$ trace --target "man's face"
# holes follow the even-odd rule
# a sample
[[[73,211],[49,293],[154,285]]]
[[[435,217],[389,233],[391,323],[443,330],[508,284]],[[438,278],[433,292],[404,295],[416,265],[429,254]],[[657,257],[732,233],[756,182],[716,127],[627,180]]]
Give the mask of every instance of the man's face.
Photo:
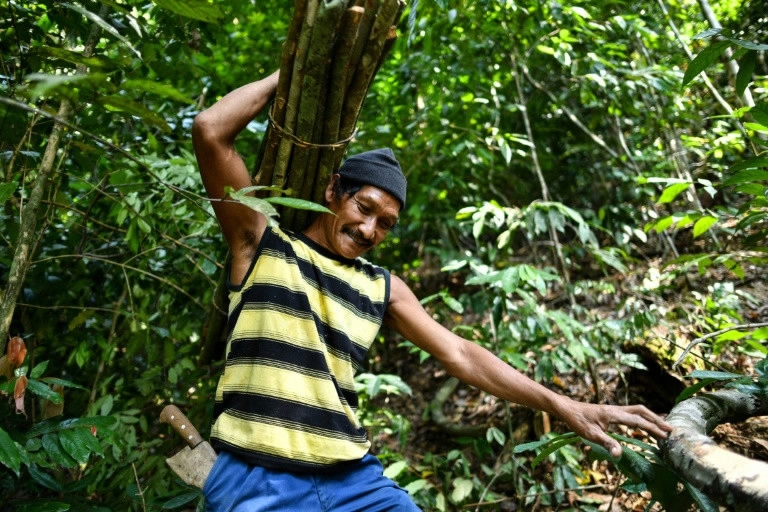
[[[388,192],[370,185],[364,185],[360,190],[351,196],[335,197],[332,191],[326,193],[329,201],[329,207],[337,216],[326,216],[323,232],[327,247],[335,253],[350,259],[356,258],[381,242],[398,221],[400,205],[398,200]]]

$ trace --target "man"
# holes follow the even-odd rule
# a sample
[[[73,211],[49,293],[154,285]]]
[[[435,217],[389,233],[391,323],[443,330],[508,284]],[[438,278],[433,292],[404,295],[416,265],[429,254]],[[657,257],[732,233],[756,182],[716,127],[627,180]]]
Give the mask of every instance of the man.
[[[324,195],[332,214],[320,214],[303,233],[292,234],[269,226],[265,216],[236,202],[226,201],[225,186],[236,190],[251,185],[250,173],[233,147],[236,136],[267,104],[277,86],[278,72],[233,91],[196,117],[193,129],[193,141],[203,181],[231,253],[229,332],[226,367],[218,385],[211,439],[220,455],[204,487],[208,510],[323,510],[418,510],[405,492],[383,476],[380,462],[368,453],[370,444],[356,416],[357,397],[354,391],[354,375],[383,322],[432,355],[452,374],[465,382],[511,402],[546,411],[564,420],[574,432],[607,448],[615,457],[621,454],[621,446],[604,432],[610,424],[623,424],[643,429],[662,439],[672,427],[644,407],[597,405],[577,402],[553,392],[524,376],[478,345],[460,337],[433,320],[406,284],[399,278],[361,258],[366,251],[380,243],[396,223],[406,200],[406,180],[391,150],[378,150],[349,157],[329,182]]]

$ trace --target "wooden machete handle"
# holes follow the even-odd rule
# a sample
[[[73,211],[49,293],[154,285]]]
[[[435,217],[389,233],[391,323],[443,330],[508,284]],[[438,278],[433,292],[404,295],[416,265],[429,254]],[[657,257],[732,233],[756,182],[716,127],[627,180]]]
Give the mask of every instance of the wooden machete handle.
[[[174,405],[167,405],[162,409],[160,416],[161,422],[170,424],[185,440],[191,448],[194,448],[204,441],[197,430],[183,413]]]

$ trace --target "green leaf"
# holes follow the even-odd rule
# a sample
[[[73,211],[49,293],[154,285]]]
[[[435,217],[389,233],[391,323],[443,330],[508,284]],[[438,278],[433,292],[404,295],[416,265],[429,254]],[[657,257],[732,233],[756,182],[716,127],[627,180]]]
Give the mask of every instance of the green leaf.
[[[760,124],[762,123],[745,122],[744,127],[748,129],[753,130],[760,132],[768,132],[768,125]]]
[[[44,487],[60,493],[62,489],[61,484],[48,473],[38,468],[38,466],[33,464],[28,467],[29,474],[37,483]]]
[[[94,437],[88,429],[84,428],[62,430],[59,435],[59,440],[63,449],[78,463],[83,464],[87,462],[91,453],[90,444],[87,439],[82,438],[85,436]]]
[[[714,382],[715,382],[715,379],[704,379],[699,382],[691,386],[686,387],[675,399],[675,403],[678,403],[692,396],[700,390]]]
[[[75,467],[76,463],[63,448],[59,440],[59,436],[55,434],[47,434],[42,437],[42,445],[51,461],[60,466],[68,468]]]
[[[758,156],[760,157],[750,158],[741,162],[731,165],[731,171],[740,171],[743,169],[754,169],[754,170],[739,172],[727,179],[723,185],[735,185],[740,183],[758,181],[763,181],[768,180],[768,171],[757,170],[758,167],[768,167],[768,156]]]
[[[768,107],[762,104],[758,104],[750,108],[749,112],[755,120],[759,123],[764,127],[768,127]]]
[[[718,218],[713,216],[704,216],[697,220],[693,228],[693,237],[696,238],[707,231],[708,229],[718,221]]]
[[[506,439],[504,432],[499,429],[495,427],[490,427],[486,432],[486,439],[489,443],[494,441],[500,445],[504,446]]]
[[[85,57],[82,52],[69,50],[65,49],[42,45],[34,47],[29,53],[42,56],[65,61],[77,65],[82,65],[91,68],[103,68],[112,67],[108,60],[97,56]]]
[[[270,197],[265,199],[268,203],[290,207],[295,209],[334,214],[333,212],[326,207],[314,202],[302,199],[290,197]]]
[[[25,79],[35,83],[34,87],[30,90],[30,96],[34,99],[47,95],[49,91],[60,86],[70,84],[75,82],[89,80],[88,76],[84,74],[60,75],[51,75],[40,73],[33,73],[25,76]]]
[[[550,439],[545,439],[516,445],[513,449],[513,453],[517,454],[522,452],[535,450],[545,445],[564,439],[571,439],[578,440],[578,436],[574,432],[569,432]]]
[[[718,60],[723,52],[731,45],[730,41],[727,40],[723,41],[718,41],[712,44],[697,55],[690,63],[684,75],[682,85],[685,86],[694,78],[703,71]]]
[[[40,397],[46,399],[55,404],[63,404],[63,398],[60,394],[53,390],[47,385],[35,379],[29,379],[28,384],[28,390]]]
[[[22,453],[18,445],[2,427],[0,427],[0,463],[1,463],[10,469],[19,477],[22,458]]]
[[[414,495],[429,485],[428,481],[423,479],[418,479],[406,485],[404,488],[408,493],[410,495]]]
[[[474,487],[474,483],[471,479],[461,478],[456,478],[453,482],[453,486],[454,488],[451,494],[451,501],[457,504],[460,503],[470,496],[472,492]]]
[[[691,183],[676,183],[670,185],[666,187],[658,200],[659,203],[668,203],[672,201],[681,193],[690,187]]]
[[[141,59],[141,55],[126,38],[119,33],[112,25],[96,14],[78,5],[64,2],[61,5],[79,13],[97,25],[103,30],[117,39],[127,46],[139,59]]]
[[[658,233],[660,233],[670,227],[671,227],[675,219],[671,215],[667,217],[663,218],[656,222],[653,226],[654,230]]]
[[[131,100],[123,96],[115,95],[105,95],[97,97],[97,101],[106,107],[111,110],[122,112],[133,115],[154,126],[160,128],[163,132],[167,133],[171,131],[170,127],[163,117],[141,104]]]
[[[49,362],[47,360],[38,364],[33,368],[29,374],[29,378],[38,378],[44,373],[48,366]]]
[[[577,436],[560,436],[560,437],[553,439],[551,443],[543,448],[543,450],[535,457],[531,463],[531,467],[535,468],[551,454],[565,446],[573,444],[581,439]]]
[[[440,297],[445,304],[453,311],[459,314],[464,313],[464,307],[462,303],[456,299],[452,297],[446,292],[440,294]]]
[[[698,510],[701,512],[718,512],[722,509],[700,490],[698,488],[686,481],[681,481],[684,488],[691,496],[693,500],[698,506]]]
[[[14,509],[14,512],[68,512],[72,510],[71,505],[67,503],[55,501],[49,499],[28,501],[20,505]],[[37,470],[39,475],[41,473]]]
[[[743,95],[750,82],[751,82],[756,62],[757,52],[753,50],[749,50],[739,61],[739,68],[736,79],[736,91],[739,96]]]
[[[743,342],[746,346],[750,348],[756,352],[768,357],[768,348],[761,343],[753,339],[748,339]],[[765,360],[768,360],[766,357]]]
[[[207,0],[152,0],[155,4],[185,17],[211,23],[215,23],[222,19],[224,15],[220,8],[215,3],[211,3]]]
[[[195,491],[191,492],[187,492],[174,497],[163,504],[162,508],[166,510],[180,508],[185,505],[202,496],[202,491]],[[193,510],[193,507],[190,507],[189,510]]]
[[[393,480],[405,470],[408,466],[407,461],[398,461],[388,466],[384,471],[384,476]]]
[[[27,433],[27,439],[52,433],[55,433],[67,428],[84,427],[94,427],[100,430],[107,430],[118,420],[114,417],[110,416],[105,417],[97,416],[86,417],[63,420],[57,418],[51,419],[36,423]]]
[[[85,387],[67,380],[53,377],[46,377],[39,380],[49,385],[58,385],[63,387],[67,387],[81,390],[88,391],[88,388]]]
[[[0,183],[0,206],[13,196],[18,187],[18,184],[14,182],[9,182],[5,183]]]
[[[121,88],[126,91],[142,91],[157,95],[165,98],[189,104],[195,104],[194,100],[170,85],[150,80],[136,79],[131,79],[121,83]]]

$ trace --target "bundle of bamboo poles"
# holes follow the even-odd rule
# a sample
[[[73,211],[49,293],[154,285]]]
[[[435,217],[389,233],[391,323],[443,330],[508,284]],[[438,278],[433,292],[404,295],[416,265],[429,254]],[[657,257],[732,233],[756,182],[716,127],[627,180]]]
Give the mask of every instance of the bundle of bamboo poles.
[[[324,190],[330,178],[342,161],[348,142],[352,139],[363,104],[371,83],[397,36],[396,26],[405,4],[404,0],[295,0],[293,16],[282,51],[279,80],[275,98],[270,111],[270,122],[262,144],[262,154],[255,176],[255,183],[286,191],[294,197],[322,203]],[[281,208],[281,226],[295,230],[303,229],[308,220],[307,211]]]

